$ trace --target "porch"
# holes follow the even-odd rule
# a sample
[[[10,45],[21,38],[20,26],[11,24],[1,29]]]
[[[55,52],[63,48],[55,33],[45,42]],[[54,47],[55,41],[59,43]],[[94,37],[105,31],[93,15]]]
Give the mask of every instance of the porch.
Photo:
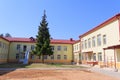
[[[82,55],[82,64],[87,64],[93,66],[98,64],[98,61],[96,61],[96,53],[93,53],[93,51],[88,51],[90,52],[83,52]]]
[[[108,46],[110,47],[103,48],[104,52],[104,64],[107,68],[108,67],[116,69],[120,69],[120,45],[114,45],[112,46]],[[109,51],[107,50],[112,50],[113,52],[113,56],[109,57],[107,56],[110,55],[110,54],[105,51]]]

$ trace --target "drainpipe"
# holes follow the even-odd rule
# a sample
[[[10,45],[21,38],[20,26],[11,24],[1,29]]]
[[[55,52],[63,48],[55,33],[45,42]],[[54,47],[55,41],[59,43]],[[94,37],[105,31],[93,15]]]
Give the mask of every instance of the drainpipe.
[[[74,64],[74,56],[73,47],[73,43],[72,46],[72,59],[71,63]]]

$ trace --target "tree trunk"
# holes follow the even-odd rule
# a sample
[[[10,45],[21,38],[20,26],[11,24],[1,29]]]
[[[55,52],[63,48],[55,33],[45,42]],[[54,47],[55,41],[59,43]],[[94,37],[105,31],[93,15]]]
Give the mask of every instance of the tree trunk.
[[[42,55],[42,62],[44,65],[44,55]]]

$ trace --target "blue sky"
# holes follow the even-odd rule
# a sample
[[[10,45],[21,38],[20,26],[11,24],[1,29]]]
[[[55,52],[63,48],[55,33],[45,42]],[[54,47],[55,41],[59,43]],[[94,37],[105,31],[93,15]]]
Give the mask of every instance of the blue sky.
[[[10,33],[13,37],[29,37],[33,36],[34,37],[37,35],[38,29],[39,24],[42,18],[43,13],[44,9],[46,10],[47,20],[49,24],[48,25],[51,36],[52,37],[55,39],[67,39],[71,38],[75,39],[79,39],[78,36],[95,27],[106,20],[119,13],[120,11],[120,0],[0,0],[0,34]]]

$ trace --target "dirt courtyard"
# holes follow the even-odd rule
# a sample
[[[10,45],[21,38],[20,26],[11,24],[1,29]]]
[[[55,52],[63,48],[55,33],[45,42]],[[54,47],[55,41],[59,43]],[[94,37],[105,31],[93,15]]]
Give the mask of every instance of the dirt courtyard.
[[[110,76],[104,75],[99,73],[93,72],[86,70],[39,70],[35,69],[37,70],[33,69],[35,70],[16,70],[8,72],[4,71],[0,71],[0,80],[120,80],[120,79],[115,78]]]

